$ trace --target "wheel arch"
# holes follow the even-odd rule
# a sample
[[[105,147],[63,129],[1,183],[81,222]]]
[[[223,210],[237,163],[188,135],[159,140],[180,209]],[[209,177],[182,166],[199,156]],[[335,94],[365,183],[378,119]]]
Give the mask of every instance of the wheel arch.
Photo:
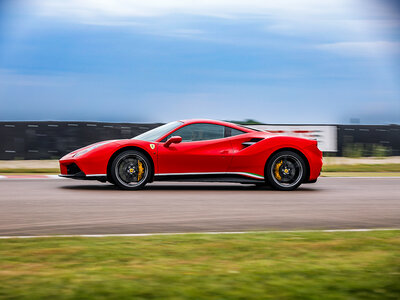
[[[155,169],[155,167],[153,159],[149,153],[142,148],[137,146],[126,146],[119,149],[113,153],[108,161],[107,166],[107,179],[109,180],[112,163],[115,158],[121,153],[128,150],[134,150],[140,152],[146,156],[149,160],[151,164],[152,168],[152,172],[149,182],[152,182],[153,180]]]
[[[307,182],[309,181],[310,173],[310,165],[308,160],[304,153],[302,152],[298,149],[290,147],[284,147],[276,150],[270,154],[265,164],[264,169],[264,177],[266,181],[267,179],[266,173],[267,171],[267,166],[274,154],[275,154],[282,151],[290,151],[294,152],[300,156],[304,161],[306,169],[305,172],[305,182]]]

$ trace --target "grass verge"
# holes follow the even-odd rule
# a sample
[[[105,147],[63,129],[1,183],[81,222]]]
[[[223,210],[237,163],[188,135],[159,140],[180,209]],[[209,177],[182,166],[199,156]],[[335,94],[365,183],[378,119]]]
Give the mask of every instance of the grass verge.
[[[344,232],[328,233],[310,232],[288,233],[258,233],[223,235],[182,235],[139,237],[72,238],[45,238],[0,240],[0,298],[5,299],[400,299],[400,231],[377,231],[373,232]]]
[[[352,165],[324,165],[322,169],[323,172],[400,172],[400,164],[356,164]]]
[[[58,174],[60,173],[60,169],[58,168],[0,168],[0,174],[26,174]]]
[[[323,177],[400,177],[400,172],[322,172],[321,175]]]

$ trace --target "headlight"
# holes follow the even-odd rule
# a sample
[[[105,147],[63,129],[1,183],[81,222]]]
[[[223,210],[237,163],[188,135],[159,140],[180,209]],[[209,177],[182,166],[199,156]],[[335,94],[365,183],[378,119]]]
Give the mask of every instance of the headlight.
[[[111,142],[113,141],[109,141],[105,142],[99,143],[95,145],[85,149],[76,153],[73,157],[78,157],[94,149],[110,142]]]
[[[90,147],[90,148],[83,150],[75,154],[73,157],[78,157],[88,152],[93,149],[95,148]]]

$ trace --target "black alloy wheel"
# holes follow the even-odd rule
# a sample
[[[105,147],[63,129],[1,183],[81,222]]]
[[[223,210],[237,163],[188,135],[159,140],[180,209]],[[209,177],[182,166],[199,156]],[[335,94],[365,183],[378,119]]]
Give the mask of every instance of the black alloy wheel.
[[[269,183],[275,189],[287,191],[296,189],[304,180],[306,172],[304,159],[299,155],[292,151],[282,151],[273,155],[269,160],[266,169],[266,177]]]
[[[119,187],[123,189],[134,190],[142,189],[149,180],[152,173],[152,166],[148,158],[142,153],[138,151],[133,150],[129,150],[121,153],[113,160],[111,168],[111,173],[110,175],[113,182]]]

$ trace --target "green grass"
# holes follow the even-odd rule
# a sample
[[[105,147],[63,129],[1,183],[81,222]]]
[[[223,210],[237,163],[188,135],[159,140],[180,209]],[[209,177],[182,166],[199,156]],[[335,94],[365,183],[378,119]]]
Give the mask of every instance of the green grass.
[[[400,177],[400,172],[322,172],[321,175],[323,177]]]
[[[400,172],[400,164],[356,164],[352,165],[324,165],[322,169],[323,172]]]
[[[258,233],[223,235],[184,235],[137,237],[78,238],[45,238],[0,240],[0,299],[7,299],[400,299],[400,231],[380,231],[376,232],[352,232],[320,233],[316,232],[290,233]]]
[[[58,174],[60,173],[60,169],[58,168],[34,168],[36,169],[30,168],[0,168],[0,173],[7,174],[17,174],[15,173],[23,174]]]

